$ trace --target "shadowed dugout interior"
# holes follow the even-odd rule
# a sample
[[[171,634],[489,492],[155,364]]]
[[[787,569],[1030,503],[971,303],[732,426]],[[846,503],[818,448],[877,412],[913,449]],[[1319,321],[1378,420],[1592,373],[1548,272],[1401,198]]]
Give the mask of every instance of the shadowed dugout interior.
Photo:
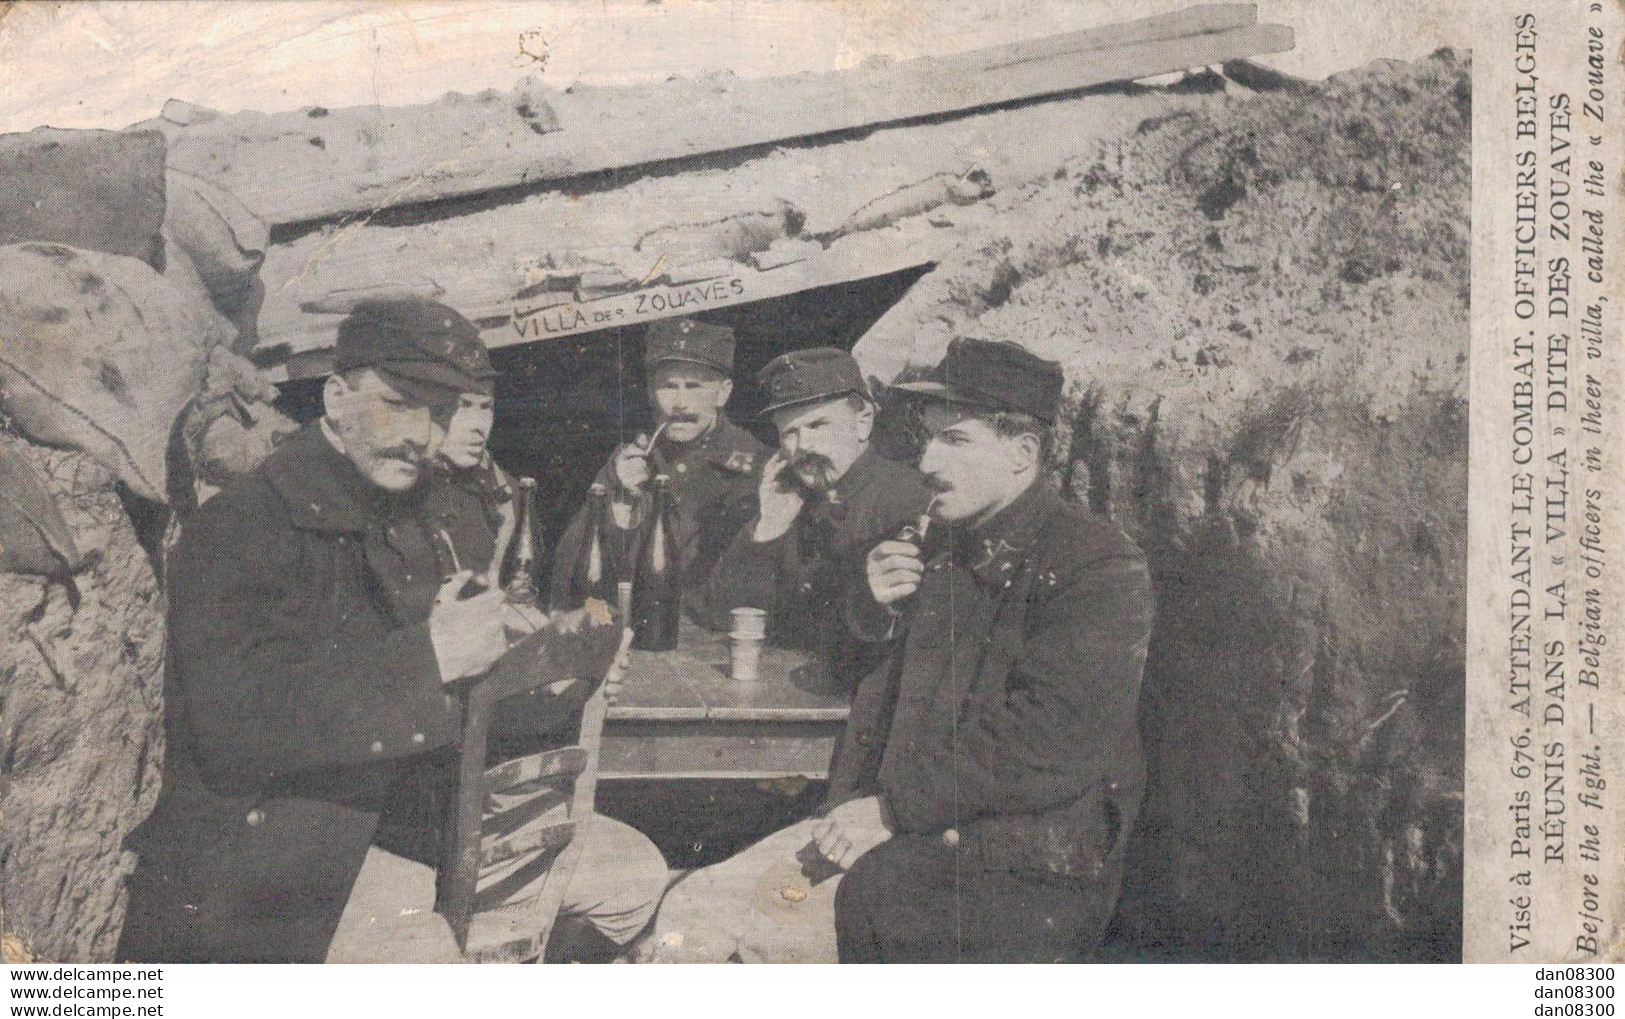
[[[585,497],[594,476],[618,446],[652,427],[642,359],[645,323],[492,349],[489,356],[498,371],[495,422],[489,446],[495,460],[513,475],[536,477],[540,527],[548,553]],[[831,345],[847,350],[932,267],[928,265],[710,311],[693,317],[736,330],[735,385],[726,413],[771,447],[775,444],[772,422],[758,417],[764,399],[753,378],[774,357],[794,349]],[[320,412],[321,379],[301,379],[282,384],[279,408],[302,422],[314,419]]]

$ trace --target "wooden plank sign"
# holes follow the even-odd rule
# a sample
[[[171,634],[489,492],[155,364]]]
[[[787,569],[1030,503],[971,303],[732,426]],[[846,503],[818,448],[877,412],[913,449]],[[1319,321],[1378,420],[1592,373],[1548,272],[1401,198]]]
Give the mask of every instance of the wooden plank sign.
[[[464,312],[482,329],[482,337],[489,348],[561,339],[602,330],[646,324],[657,320],[784,296],[807,290],[929,266],[938,253],[932,246],[911,245],[880,253],[869,245],[862,260],[835,252],[761,272],[739,264],[734,274],[679,284],[661,284],[586,301],[526,300],[487,304]],[[301,352],[289,358],[283,370],[269,369],[272,381],[322,377],[331,371],[331,344],[341,315],[305,315],[300,334],[276,336]]]

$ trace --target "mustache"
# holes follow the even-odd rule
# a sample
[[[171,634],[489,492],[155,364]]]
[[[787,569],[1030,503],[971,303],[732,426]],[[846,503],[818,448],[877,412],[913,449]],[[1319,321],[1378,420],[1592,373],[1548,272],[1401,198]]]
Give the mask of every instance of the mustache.
[[[701,417],[697,414],[688,412],[674,412],[667,415],[664,420],[668,423],[698,423]]]
[[[926,475],[925,482],[929,489],[938,494],[942,494],[951,491],[954,486],[950,483],[934,475]]]
[[[419,466],[425,458],[425,448],[412,444],[397,444],[397,445],[376,450],[373,454],[380,459],[388,459],[406,461]]]
[[[787,465],[789,469],[798,472],[806,468],[815,468],[822,473],[826,474],[832,472],[834,468],[833,462],[822,454],[811,452],[801,452],[792,457]]]

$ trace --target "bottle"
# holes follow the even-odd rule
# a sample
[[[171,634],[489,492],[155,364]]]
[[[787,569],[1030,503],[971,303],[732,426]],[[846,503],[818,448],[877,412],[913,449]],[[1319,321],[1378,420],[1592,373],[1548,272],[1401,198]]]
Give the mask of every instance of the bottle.
[[[664,474],[655,476],[647,529],[640,544],[633,577],[632,604],[633,647],[644,650],[663,651],[676,649],[680,614],[680,571],[671,534],[668,512],[670,478]]]
[[[516,506],[516,516],[512,557],[511,574],[504,588],[507,599],[510,603],[527,606],[537,606],[540,601],[536,572],[536,544],[534,532],[536,513],[536,480],[530,477],[523,477],[518,480],[519,490]]]
[[[594,482],[590,488],[587,530],[584,541],[572,570],[570,593],[572,604],[580,605],[590,598],[596,598],[613,605],[615,573],[613,558],[607,544],[605,521],[608,515],[608,488],[603,482]]]

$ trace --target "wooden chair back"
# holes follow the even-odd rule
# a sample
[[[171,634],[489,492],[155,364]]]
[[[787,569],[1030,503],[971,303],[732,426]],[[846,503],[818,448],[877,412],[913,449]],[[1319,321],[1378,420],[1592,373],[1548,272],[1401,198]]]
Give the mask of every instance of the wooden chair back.
[[[629,631],[582,613],[527,638],[509,652],[493,670],[467,687],[459,766],[449,820],[451,835],[437,883],[436,910],[446,918],[460,947],[471,960],[483,962],[524,961],[541,958],[579,855],[578,834],[592,817],[599,743],[607,705],[604,686],[611,682]],[[606,677],[583,709],[579,744],[491,764],[487,757],[490,731],[499,704],[509,698],[558,687],[566,681],[589,682]]]

